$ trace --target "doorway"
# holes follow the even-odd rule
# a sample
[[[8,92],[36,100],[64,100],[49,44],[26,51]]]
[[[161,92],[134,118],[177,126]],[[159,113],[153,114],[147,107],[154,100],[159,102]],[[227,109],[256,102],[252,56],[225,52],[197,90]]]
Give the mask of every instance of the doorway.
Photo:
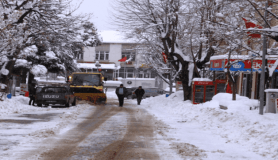
[[[252,91],[251,87],[252,89],[251,74],[249,73],[245,73],[243,74],[242,85],[242,91],[241,96],[245,96],[251,98],[251,89]]]

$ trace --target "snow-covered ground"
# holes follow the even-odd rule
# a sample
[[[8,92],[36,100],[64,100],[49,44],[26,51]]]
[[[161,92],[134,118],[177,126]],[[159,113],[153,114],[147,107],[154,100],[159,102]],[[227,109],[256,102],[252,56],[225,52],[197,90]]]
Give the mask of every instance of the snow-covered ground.
[[[162,130],[157,133],[157,148],[163,159],[171,159],[171,151],[175,150],[176,154],[182,155],[182,159],[209,159],[213,160],[220,159],[249,159],[251,160],[278,159],[278,146],[277,142],[278,138],[278,127],[277,123],[278,119],[278,115],[276,114],[265,113],[264,115],[260,115],[258,110],[250,110],[250,107],[254,108],[259,105],[257,100],[253,100],[237,95],[237,101],[232,101],[232,95],[227,93],[223,93],[215,95],[212,101],[202,104],[194,105],[189,101],[183,101],[183,91],[179,91],[166,98],[165,95],[144,99],[141,104],[140,107],[145,109],[152,114],[158,119],[157,128]],[[220,108],[219,104],[228,107],[227,111]],[[167,124],[166,129],[161,123]],[[164,147],[168,145],[169,147]]]
[[[95,109],[93,106],[86,104],[80,104],[76,106],[67,108],[41,107],[32,106],[28,105],[29,99],[28,97],[16,96],[11,99],[7,99],[4,101],[0,101],[0,159],[2,160],[21,159],[21,153],[23,153],[27,150],[31,150],[34,149],[34,144],[38,144],[47,138],[65,133],[67,131],[72,128],[80,121],[80,117],[83,117]]]
[[[182,91],[179,91],[166,98],[165,95],[144,99],[139,107],[146,110],[156,118],[155,126],[156,128],[156,147],[161,159],[169,160],[170,159],[207,159],[212,160],[221,159],[249,159],[251,160],[278,159],[278,145],[276,144],[278,139],[278,126],[276,122],[278,119],[278,115],[267,113],[260,115],[258,110],[250,110],[250,107],[258,106],[258,101],[237,95],[237,100],[233,102],[231,94],[222,93],[215,96],[212,101],[202,104],[194,105],[189,101],[183,101]],[[65,108],[44,108],[28,105],[29,98],[21,96],[17,96],[0,102],[0,159],[20,159],[20,154],[28,150],[32,149],[34,143],[39,143],[48,138],[54,135],[60,135],[72,128],[80,121],[80,117],[84,117],[96,108],[87,104],[80,104],[75,107]],[[108,98],[117,99],[113,90],[107,93]],[[219,105],[228,106],[227,110],[220,109]],[[125,100],[132,104],[136,104],[136,100]],[[35,115],[41,115],[36,117]]]

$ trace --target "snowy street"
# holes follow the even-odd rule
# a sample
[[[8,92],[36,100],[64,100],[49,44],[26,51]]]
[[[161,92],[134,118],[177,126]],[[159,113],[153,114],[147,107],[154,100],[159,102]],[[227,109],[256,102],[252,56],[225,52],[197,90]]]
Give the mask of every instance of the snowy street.
[[[107,92],[108,100],[107,104],[103,106],[90,104],[86,102],[82,101],[75,107],[63,108],[65,107],[53,107],[43,108],[26,105],[29,99],[21,96],[13,97],[13,99],[0,102],[1,117],[0,122],[1,129],[0,146],[0,159],[77,159],[161,159],[165,160],[174,159],[209,159],[213,160],[218,159],[277,159],[278,146],[275,144],[278,138],[277,134],[277,126],[274,121],[278,119],[275,114],[258,115],[258,110],[249,110],[249,107],[255,105],[257,101],[238,96],[238,101],[228,101],[229,94],[220,94],[215,96],[212,101],[203,104],[193,105],[188,101],[181,101],[182,93],[178,92],[166,98],[165,95],[144,99],[140,106],[136,105],[136,100],[125,100],[124,108],[118,107],[118,102],[114,92]],[[227,110],[219,109],[219,104],[228,106]]]
[[[22,105],[30,110],[27,111],[21,108],[17,112],[1,118],[1,149],[1,159],[61,159],[65,158],[74,159],[113,159],[111,158],[120,159],[159,159],[154,146],[154,132],[153,118],[143,109],[139,109],[133,104],[127,101],[124,108],[119,108],[118,103],[116,99],[111,98],[105,106],[101,105],[94,106],[83,101],[79,103],[77,107],[64,108],[58,107],[47,108],[31,107],[27,105]],[[28,98],[22,97],[14,99],[23,101],[27,103]],[[5,112],[11,112],[8,108]],[[32,111],[33,109],[38,111]]]
[[[104,0],[100,1],[86,0],[1,0],[0,7],[1,12],[0,29],[0,160],[160,160],[278,160],[278,5],[278,0]]]

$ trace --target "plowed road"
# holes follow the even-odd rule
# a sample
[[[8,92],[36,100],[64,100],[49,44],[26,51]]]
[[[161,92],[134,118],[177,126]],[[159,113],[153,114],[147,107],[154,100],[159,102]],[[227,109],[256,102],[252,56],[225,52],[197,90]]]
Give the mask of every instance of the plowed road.
[[[100,105],[87,117],[82,117],[85,119],[74,128],[68,131],[60,137],[56,138],[48,139],[41,145],[37,146],[37,149],[21,157],[24,159],[39,153],[38,159],[53,160],[59,160],[63,159],[72,160],[90,159],[103,160],[121,160],[144,159],[160,159],[154,148],[154,133],[153,118],[145,110],[136,108],[136,105],[125,102],[124,107],[118,107],[118,101],[114,99],[107,102],[107,105]]]

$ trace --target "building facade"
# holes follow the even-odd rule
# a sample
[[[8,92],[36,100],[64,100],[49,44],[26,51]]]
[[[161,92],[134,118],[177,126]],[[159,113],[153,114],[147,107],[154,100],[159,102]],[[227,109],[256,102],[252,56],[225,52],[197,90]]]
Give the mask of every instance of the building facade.
[[[83,48],[83,55],[77,56],[78,67],[84,72],[100,72],[110,81],[121,81],[125,86],[130,87],[135,87],[141,85],[144,87],[155,87],[164,89],[168,86],[158,77],[156,75],[155,71],[150,67],[143,65],[143,58],[142,54],[139,54],[139,44],[134,42],[130,42],[122,40],[111,40],[111,38],[106,38],[106,40],[104,36],[104,40],[101,45],[94,47],[87,47]],[[125,57],[128,62],[122,62],[118,60],[124,60]]]

